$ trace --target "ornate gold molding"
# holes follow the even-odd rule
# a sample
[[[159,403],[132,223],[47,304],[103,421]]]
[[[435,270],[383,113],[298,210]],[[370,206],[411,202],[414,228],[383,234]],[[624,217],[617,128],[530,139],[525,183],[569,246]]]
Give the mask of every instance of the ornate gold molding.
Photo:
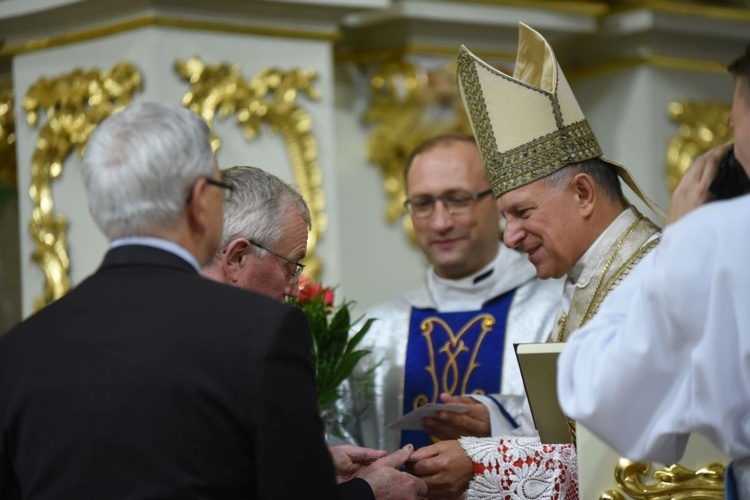
[[[732,134],[728,124],[731,104],[726,102],[702,102],[686,100],[672,102],[668,107],[668,116],[674,121],[680,124],[678,133],[669,140],[666,158],[666,172],[668,188],[671,193],[677,185],[687,169],[691,166],[696,157],[715,146],[732,140]]]
[[[639,0],[628,2],[619,2],[611,1],[614,5],[612,13],[642,9],[651,9],[655,11],[693,17],[697,23],[702,19],[711,19],[726,20],[735,22],[742,21],[750,21],[750,12],[743,4],[743,0],[705,0],[701,1],[671,0]]]
[[[685,500],[689,499],[712,500],[724,499],[724,470],[725,466],[719,463],[711,463],[697,470],[693,470],[678,464],[655,470],[649,476],[650,464],[643,462],[633,462],[621,457],[615,469],[615,476],[618,486],[622,491],[608,490],[599,497],[600,500],[624,500],[626,494],[630,498],[638,500]]]
[[[15,131],[14,98],[11,78],[0,80],[0,208],[2,208],[3,202],[7,200],[16,189],[17,181],[17,165],[15,141],[16,140]]]
[[[456,66],[455,59],[447,65],[434,69],[428,69],[404,57],[400,56],[380,63],[370,81],[371,101],[363,116],[364,123],[375,125],[368,139],[367,160],[380,168],[383,178],[383,183],[387,198],[385,213],[386,221],[392,223],[401,218],[408,237],[413,242],[413,229],[410,218],[404,213],[405,188],[403,176],[404,164],[410,153],[418,144],[436,134],[453,131],[471,133],[471,128],[465,113],[456,85]]]
[[[106,117],[122,109],[131,101],[132,95],[142,87],[141,74],[131,63],[117,63],[108,71],[75,69],[70,73],[50,79],[43,77],[34,83],[23,98],[22,105],[27,113],[27,121],[33,127],[39,123],[39,113],[46,113],[47,122],[40,129],[32,159],[29,194],[33,203],[32,215],[29,228],[35,247],[31,257],[33,262],[40,266],[45,276],[43,295],[35,300],[34,311],[39,309],[64,295],[70,288],[69,270],[70,264],[67,251],[67,219],[61,214],[55,212],[51,189],[53,180],[61,175],[64,161],[74,147],[81,153],[92,130]]]
[[[582,0],[561,2],[557,0],[436,0],[446,3],[480,4],[496,6],[521,7],[565,14],[598,15],[606,14],[610,9],[608,0]]]
[[[297,187],[310,208],[312,225],[308,240],[308,252],[305,260],[307,274],[317,280],[322,270],[322,262],[315,254],[317,244],[326,229],[325,198],[322,188],[322,171],[318,162],[317,142],[312,133],[312,120],[310,114],[295,101],[299,92],[314,100],[320,99],[320,91],[312,86],[318,75],[313,71],[296,69],[285,72],[275,68],[263,69],[247,81],[243,79],[238,64],[221,63],[209,66],[195,56],[187,61],[175,61],[175,68],[181,77],[192,84],[191,90],[184,95],[181,103],[205,118],[212,131],[212,145],[215,151],[220,147],[220,139],[215,135],[214,127],[217,111],[221,119],[234,114],[246,138],[253,139],[260,133],[264,123],[283,137],[290,159]]]
[[[30,40],[22,43],[5,45],[0,44],[0,56],[8,56],[26,53],[110,36],[116,34],[151,26],[226,33],[278,37],[284,38],[335,41],[340,38],[340,33],[321,30],[294,29],[266,26],[191,19],[156,15],[152,14],[106,24],[100,26],[78,30],[67,33]]]
[[[639,57],[625,58],[611,62],[599,63],[584,67],[572,68],[566,73],[571,81],[611,73],[619,72],[643,66],[655,68],[711,74],[728,75],[726,65],[715,61],[652,54]]]

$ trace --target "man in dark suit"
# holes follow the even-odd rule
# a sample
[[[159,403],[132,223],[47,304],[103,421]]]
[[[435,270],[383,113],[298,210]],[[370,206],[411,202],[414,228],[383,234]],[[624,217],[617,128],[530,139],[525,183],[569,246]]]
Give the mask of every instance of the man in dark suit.
[[[256,167],[238,166],[222,170],[221,179],[233,188],[233,196],[224,206],[224,228],[220,247],[212,261],[203,267],[204,276],[219,282],[257,292],[281,301],[286,296],[299,296],[298,280],[305,265],[298,263],[306,257],[308,234],[312,221],[308,206],[300,194],[292,187],[276,176]],[[334,462],[337,479],[347,498],[361,499],[373,496],[378,499],[393,498],[411,498],[419,491],[426,494],[427,486],[421,479],[397,469],[410,457],[410,451],[400,450],[388,456],[385,451],[347,445],[329,447]],[[366,495],[360,489],[354,494],[354,488],[364,487],[356,482],[355,478],[365,479],[373,493]]]
[[[324,443],[322,425],[317,413],[314,378],[309,359],[310,337],[303,313],[264,296],[207,280],[199,275],[199,267],[213,258],[222,237],[222,199],[232,190],[221,182],[209,141],[209,130],[202,118],[179,106],[143,102],[105,119],[90,136],[83,160],[83,176],[91,214],[112,244],[100,268],[64,297],[35,314],[0,337],[0,499],[277,498],[338,497],[331,458]]]

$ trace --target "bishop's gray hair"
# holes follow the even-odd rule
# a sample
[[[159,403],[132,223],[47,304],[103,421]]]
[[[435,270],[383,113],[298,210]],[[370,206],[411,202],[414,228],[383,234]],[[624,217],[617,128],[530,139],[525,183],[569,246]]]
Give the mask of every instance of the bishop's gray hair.
[[[95,128],[88,141],[83,158],[82,175],[88,199],[89,210],[98,226],[110,240],[129,236],[152,235],[157,231],[173,229],[178,222],[191,188],[199,177],[215,177],[216,163],[210,143],[210,131],[205,121],[198,115],[183,106],[149,102],[131,104],[124,110],[108,117]]]
[[[224,220],[222,248],[235,238],[246,238],[273,249],[279,241],[285,229],[284,225],[287,212],[290,208],[300,215],[306,223],[308,231],[311,227],[311,218],[308,206],[300,194],[292,187],[276,176],[256,167],[248,166],[237,166],[221,171],[223,180],[234,187],[231,199],[224,204]],[[261,254],[266,253],[258,248]]]
[[[585,173],[592,177],[595,183],[602,191],[607,199],[614,202],[623,199],[623,194],[619,178],[613,167],[604,161],[597,157],[578,163],[567,165],[540,180],[546,184],[556,193],[562,192],[567,186],[573,177],[579,173]]]

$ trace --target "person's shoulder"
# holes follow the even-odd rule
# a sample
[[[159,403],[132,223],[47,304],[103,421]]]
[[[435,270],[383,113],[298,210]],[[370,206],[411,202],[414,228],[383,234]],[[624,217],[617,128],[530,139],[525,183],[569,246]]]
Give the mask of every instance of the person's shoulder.
[[[258,314],[262,314],[270,317],[276,315],[286,315],[297,308],[281,301],[254,291],[222,283],[206,278],[201,277],[202,284],[198,285],[205,289],[204,293],[206,297],[210,297],[212,301],[221,304],[222,311],[236,310],[238,315],[246,315],[250,313]]]
[[[402,294],[398,296],[378,303],[377,303],[365,309],[364,315],[367,317],[378,317],[387,314],[391,314],[397,311],[408,310],[409,306]]]
[[[378,302],[373,305],[368,307],[365,312],[366,316],[397,313],[410,310],[412,306],[423,307],[432,303],[425,281],[421,281],[414,283],[404,291],[388,299]]]
[[[710,235],[717,237],[721,235],[732,235],[737,233],[748,234],[744,231],[750,228],[750,193],[732,199],[709,202],[689,213],[666,229],[664,233],[672,238],[684,237],[705,238]]]

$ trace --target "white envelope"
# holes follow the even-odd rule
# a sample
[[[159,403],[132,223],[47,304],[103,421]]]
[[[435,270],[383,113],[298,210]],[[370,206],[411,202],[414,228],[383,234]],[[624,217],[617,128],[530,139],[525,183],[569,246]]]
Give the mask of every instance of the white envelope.
[[[457,413],[465,413],[467,410],[467,406],[458,404],[425,404],[410,412],[393,422],[387,427],[390,429],[413,430],[423,430],[422,422],[425,417],[437,417],[438,411],[451,411]]]

